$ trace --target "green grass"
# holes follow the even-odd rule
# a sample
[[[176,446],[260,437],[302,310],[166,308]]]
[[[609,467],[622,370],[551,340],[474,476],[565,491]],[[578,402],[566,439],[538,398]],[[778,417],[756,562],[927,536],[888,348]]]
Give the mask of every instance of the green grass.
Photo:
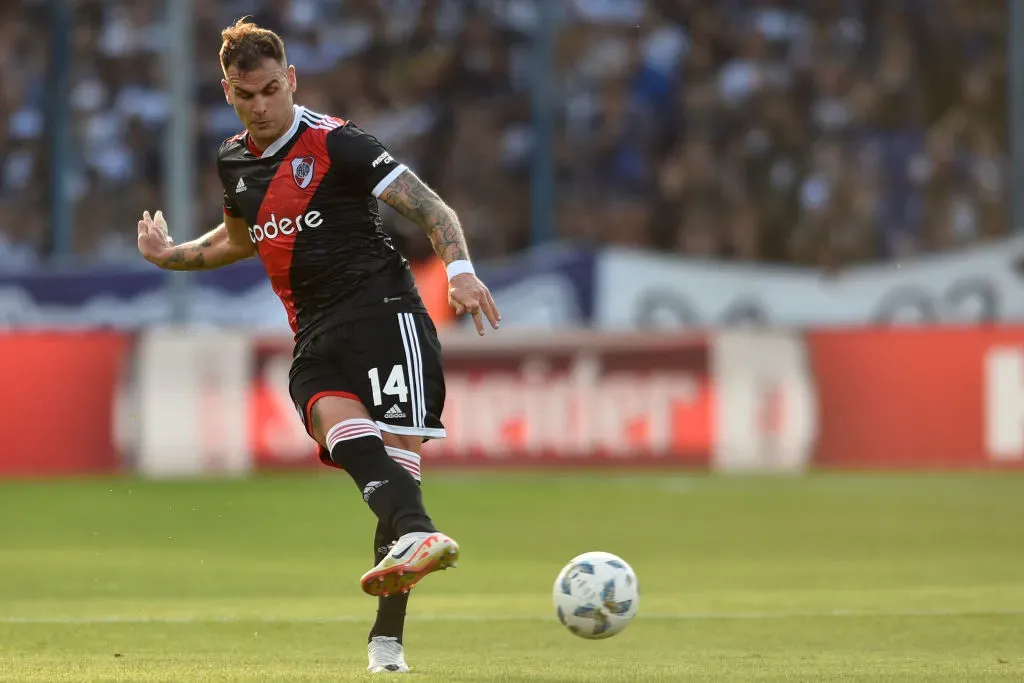
[[[1024,681],[1024,476],[813,476],[801,478],[722,478],[665,474],[642,476],[498,474],[429,476],[424,492],[433,517],[464,548],[459,569],[429,578],[414,591],[405,643],[416,681],[569,681],[660,680],[687,681]],[[370,566],[372,519],[349,480],[331,471],[318,476],[287,476],[241,481],[147,483],[131,480],[0,483],[0,681],[330,681],[364,679],[365,637],[376,603],[358,590],[358,576]],[[591,548],[618,553],[633,565],[642,586],[640,614],[624,633],[606,641],[584,641],[569,634],[554,618],[550,595],[553,579],[568,558]]]

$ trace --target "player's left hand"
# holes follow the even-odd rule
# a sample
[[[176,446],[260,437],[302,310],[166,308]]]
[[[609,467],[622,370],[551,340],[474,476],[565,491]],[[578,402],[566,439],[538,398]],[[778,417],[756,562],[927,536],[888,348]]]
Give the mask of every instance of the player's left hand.
[[[457,315],[467,312],[472,315],[478,334],[482,336],[486,333],[483,319],[485,315],[493,329],[499,329],[501,317],[494,301],[487,287],[473,273],[462,273],[453,277],[449,284],[449,303]]]

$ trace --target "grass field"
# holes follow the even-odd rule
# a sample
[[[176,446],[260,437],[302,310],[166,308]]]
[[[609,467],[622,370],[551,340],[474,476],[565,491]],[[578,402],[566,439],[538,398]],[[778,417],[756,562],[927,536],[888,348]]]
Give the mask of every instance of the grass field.
[[[647,680],[702,681],[1024,681],[1024,476],[819,476],[773,479],[665,475],[637,476],[434,475],[427,474],[426,498],[433,517],[464,547],[459,569],[427,578],[414,592],[405,639],[415,681],[588,681]],[[230,482],[148,483],[125,479],[78,482],[6,482],[0,491],[0,681],[361,681],[365,676],[365,637],[376,603],[358,589],[358,576],[370,566],[372,518],[349,481],[338,473]],[[571,556],[593,548],[618,553],[633,565],[641,584],[640,614],[624,633],[608,641],[583,641],[564,631],[552,613],[550,591],[556,573]]]

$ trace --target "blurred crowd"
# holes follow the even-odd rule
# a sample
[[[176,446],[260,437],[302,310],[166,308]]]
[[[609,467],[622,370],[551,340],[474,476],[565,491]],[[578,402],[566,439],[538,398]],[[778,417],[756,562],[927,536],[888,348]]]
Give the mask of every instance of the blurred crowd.
[[[495,258],[530,246],[532,117],[531,90],[542,73],[534,56],[534,35],[557,14],[557,40],[547,70],[552,82],[555,229],[560,240],[644,247],[704,258],[796,263],[824,267],[938,251],[1001,235],[1007,230],[1006,40],[1008,13],[1004,0],[227,0],[196,3],[198,231],[219,223],[221,193],[213,159],[220,141],[240,129],[233,111],[223,100],[217,55],[220,29],[244,14],[281,33],[299,77],[298,103],[354,121],[374,134],[441,192],[460,214],[476,258]],[[174,0],[75,0],[70,64],[73,148],[65,168],[73,194],[74,247],[82,260],[136,259],[134,227],[141,210],[164,207],[173,225],[174,208],[162,205],[163,161],[171,102],[164,89],[167,12]],[[49,252],[47,97],[49,19],[46,0],[5,0],[0,12],[0,269],[30,266]],[[410,225],[387,214],[388,228],[412,258],[425,254],[430,246]]]

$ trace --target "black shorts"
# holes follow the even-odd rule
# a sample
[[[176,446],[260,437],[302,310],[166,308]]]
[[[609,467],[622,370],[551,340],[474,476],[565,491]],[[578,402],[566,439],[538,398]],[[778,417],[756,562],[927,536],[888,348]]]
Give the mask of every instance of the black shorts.
[[[440,343],[434,326],[428,315],[419,313],[397,313],[362,319],[334,327],[320,334],[305,345],[292,361],[289,377],[289,392],[308,432],[312,437],[311,408],[318,399],[327,396],[339,396],[360,401],[382,431],[400,435],[422,436],[425,440],[445,437],[445,430],[440,418],[446,397]],[[325,464],[334,465],[322,447],[319,456]]]

